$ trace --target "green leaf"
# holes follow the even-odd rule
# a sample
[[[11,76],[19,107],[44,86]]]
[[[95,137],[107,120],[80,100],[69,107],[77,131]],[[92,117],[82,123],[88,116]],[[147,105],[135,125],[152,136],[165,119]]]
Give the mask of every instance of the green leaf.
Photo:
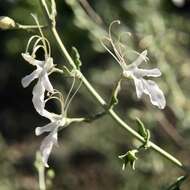
[[[80,59],[80,55],[78,51],[75,47],[72,47],[72,51],[71,54],[77,69],[80,70],[80,68],[82,65],[82,63]]]
[[[139,128],[138,129],[138,133],[143,137],[145,141],[143,145],[141,146],[144,147],[146,149],[150,147],[149,143],[150,137],[150,131],[147,129],[145,127],[143,123],[140,119],[136,117],[136,120]]]
[[[123,79],[119,79],[119,80],[116,85],[113,91],[110,103],[109,105],[109,109],[111,109],[116,105],[118,104],[118,97],[117,97],[119,92],[121,89],[121,80]]]

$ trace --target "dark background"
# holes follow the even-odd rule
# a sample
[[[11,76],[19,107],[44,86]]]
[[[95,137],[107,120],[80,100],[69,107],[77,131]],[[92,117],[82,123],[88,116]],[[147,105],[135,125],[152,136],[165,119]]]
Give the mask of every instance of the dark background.
[[[151,132],[151,139],[163,148],[181,160],[185,164],[190,165],[189,153],[190,137],[190,87],[189,83],[190,79],[190,1],[181,0],[181,5],[172,0],[121,0],[117,1],[113,0],[95,0],[89,1],[90,9],[85,1],[66,0],[57,2],[58,15],[57,20],[58,31],[70,53],[72,45],[78,48],[83,63],[82,70],[84,74],[103,97],[108,100],[113,87],[118,78],[121,71],[118,65],[108,53],[101,47],[100,40],[106,33],[110,23],[117,19],[121,20],[121,25],[113,28],[114,35],[118,36],[126,31],[132,33],[132,38],[124,37],[124,43],[126,47],[140,52],[148,48],[149,63],[145,66],[152,68],[159,67],[163,74],[161,78],[157,78],[156,81],[164,92],[167,100],[167,107],[162,111],[151,105],[148,98],[144,96],[141,100],[137,99],[133,83],[129,81],[122,82],[122,90],[119,94],[119,103],[115,110],[134,128],[138,129],[134,117],[139,117]],[[136,140],[114,122],[108,115],[90,124],[74,124],[59,133],[59,147],[53,149],[49,162],[51,169],[47,171],[47,182],[50,189],[87,190],[101,190],[105,189],[122,190],[126,189],[133,190],[164,190],[180,176],[184,174],[181,170],[161,156],[151,150],[145,151],[139,154],[135,172],[128,166],[125,171],[121,171],[122,163],[118,158],[119,155],[137,146]],[[37,172],[34,166],[35,154],[44,136],[36,137],[34,131],[36,126],[42,126],[48,122],[36,113],[31,102],[33,85],[25,89],[21,85],[21,78],[33,70],[22,58],[21,53],[25,51],[27,40],[36,32],[20,30],[11,30],[9,31],[0,31],[0,42],[1,46],[0,57],[0,164],[0,189],[5,190],[27,190],[38,189],[38,179]],[[24,24],[35,24],[29,13],[36,13],[40,19],[41,24],[44,20],[37,0],[0,0],[0,14],[9,16],[19,23]],[[83,86],[73,101],[69,111],[69,115],[75,117],[89,116],[102,111]],[[53,54],[54,61],[60,69],[67,62],[61,55],[51,34],[46,29],[45,34],[50,41]],[[50,77],[55,87],[67,94],[72,80],[55,74]],[[182,190],[189,190],[190,183],[187,179],[182,186]],[[50,105],[51,109],[60,110],[54,105]],[[56,174],[52,180],[52,173]]]

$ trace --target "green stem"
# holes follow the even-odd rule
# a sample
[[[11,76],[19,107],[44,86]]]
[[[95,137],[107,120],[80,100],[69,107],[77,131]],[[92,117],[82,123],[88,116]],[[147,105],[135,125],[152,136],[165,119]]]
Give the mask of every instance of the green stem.
[[[41,165],[38,170],[39,174],[39,186],[40,190],[46,190],[45,177],[45,169],[43,165]]]
[[[16,24],[15,28],[12,29],[16,29],[29,30],[35,30],[35,29],[39,30],[39,27],[43,29],[46,28],[47,28],[47,26],[39,25],[41,26],[33,25],[24,25],[17,23]]]
[[[42,162],[42,158],[40,153],[38,151],[36,154],[36,158],[34,164],[34,165],[38,172],[39,188],[41,190],[46,190],[45,175],[45,168],[43,163]]]
[[[107,113],[115,120],[117,124],[124,128],[132,135],[137,139],[142,142],[144,142],[144,138],[138,133],[134,130],[121,119],[113,110],[114,109],[110,109]],[[59,45],[60,50],[72,68],[76,69],[76,66],[70,55],[66,49],[54,25],[52,25],[51,28],[51,30],[55,39]],[[88,81],[82,73],[81,74],[81,80],[82,80],[84,85],[91,94],[107,112],[107,104],[104,100],[99,94]],[[185,168],[183,164],[177,159],[173,156],[158,146],[152,142],[150,140],[150,147],[154,150],[159,153],[177,166],[182,169],[185,170]],[[42,5],[42,7],[44,11],[44,7]],[[48,20],[50,19],[48,18],[47,18]]]

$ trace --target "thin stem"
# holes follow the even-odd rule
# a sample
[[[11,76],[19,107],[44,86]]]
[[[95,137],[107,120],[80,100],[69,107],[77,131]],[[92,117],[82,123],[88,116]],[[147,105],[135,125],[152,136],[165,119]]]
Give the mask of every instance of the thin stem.
[[[15,28],[12,29],[19,29],[28,30],[39,29],[39,27],[43,29],[46,28],[47,28],[47,26],[41,25],[40,26],[34,25],[24,25],[17,23]]]
[[[39,188],[41,190],[46,190],[45,175],[45,168],[43,163],[42,162],[41,154],[38,152],[36,154],[36,158],[34,164],[35,167],[38,172]]]
[[[76,66],[74,62],[71,57],[67,51],[60,38],[58,33],[57,32],[56,28],[54,27],[52,27],[51,30],[59,46],[61,50],[61,52],[63,55],[67,60],[72,67],[72,68],[76,69]]]
[[[138,133],[134,130],[121,119],[113,110],[114,109],[110,109],[109,111],[108,109],[108,114],[114,119],[117,124],[124,128],[132,135],[137,139],[142,142],[144,142],[144,138]],[[72,68],[76,69],[75,63],[74,62],[69,54],[66,49],[62,41],[61,40],[59,35],[54,25],[53,27],[52,25],[51,30],[53,34],[53,35],[59,46],[59,48],[61,52],[64,56]],[[84,85],[91,94],[103,108],[107,111],[107,104],[104,100],[93,87],[88,81],[82,73],[81,74],[81,79]],[[150,140],[150,147],[154,150],[159,153],[177,166],[182,169],[186,170],[182,163],[177,159],[167,152],[152,142]],[[43,7],[42,7],[43,9],[45,8]],[[48,18],[47,18],[48,20],[50,19]]]
[[[38,173],[39,177],[39,186],[40,190],[46,190],[45,177],[45,169],[43,165],[39,167],[38,171],[39,175]]]

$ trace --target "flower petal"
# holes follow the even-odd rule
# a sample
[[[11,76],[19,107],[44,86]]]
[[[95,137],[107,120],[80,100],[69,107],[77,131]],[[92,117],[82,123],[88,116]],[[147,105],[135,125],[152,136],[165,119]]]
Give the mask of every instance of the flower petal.
[[[34,107],[39,114],[43,116],[43,113],[45,105],[44,97],[45,89],[41,80],[40,78],[35,86],[34,86],[33,90],[32,94],[33,92],[33,96],[32,100]]]
[[[143,83],[142,79],[138,79],[134,77],[134,79],[133,77],[135,85],[137,97],[140,98],[141,98],[142,95],[144,91]]]
[[[34,79],[38,78],[42,70],[42,69],[38,67],[37,69],[32,72],[32,73],[28,75],[23,78],[22,78],[21,82],[23,87],[26,88]]]
[[[53,145],[57,144],[57,133],[58,127],[57,127],[46,137],[45,137],[41,144],[40,149],[40,151],[42,156],[42,160],[45,166],[45,167],[49,167],[48,162],[47,164],[48,160],[48,159],[53,147]]]
[[[48,91],[51,92],[55,91],[53,89],[53,87],[49,80],[48,75],[49,74],[45,73],[44,74],[41,78],[44,88]]]
[[[23,53],[21,54],[22,56],[25,60],[26,61],[31,64],[35,66],[40,66],[41,68],[44,64],[44,61],[37,60],[35,59],[30,55],[28,54],[30,53]]]
[[[148,95],[150,98],[151,103],[161,109],[165,109],[164,108],[166,105],[166,101],[164,95],[162,91],[154,81],[150,80],[141,79],[143,80],[144,93]]]
[[[137,67],[138,66],[144,61],[146,61],[148,59],[147,56],[147,50],[144,50],[132,64],[132,65]]]
[[[57,122],[50,122],[50,123],[42,127],[36,127],[35,132],[36,136],[38,136],[44,133],[45,132],[52,132],[57,126]]]
[[[145,76],[152,77],[157,77],[161,76],[161,72],[158,68],[150,69],[143,69],[135,68],[133,72],[133,76],[134,75],[136,76],[134,77],[141,78]]]

